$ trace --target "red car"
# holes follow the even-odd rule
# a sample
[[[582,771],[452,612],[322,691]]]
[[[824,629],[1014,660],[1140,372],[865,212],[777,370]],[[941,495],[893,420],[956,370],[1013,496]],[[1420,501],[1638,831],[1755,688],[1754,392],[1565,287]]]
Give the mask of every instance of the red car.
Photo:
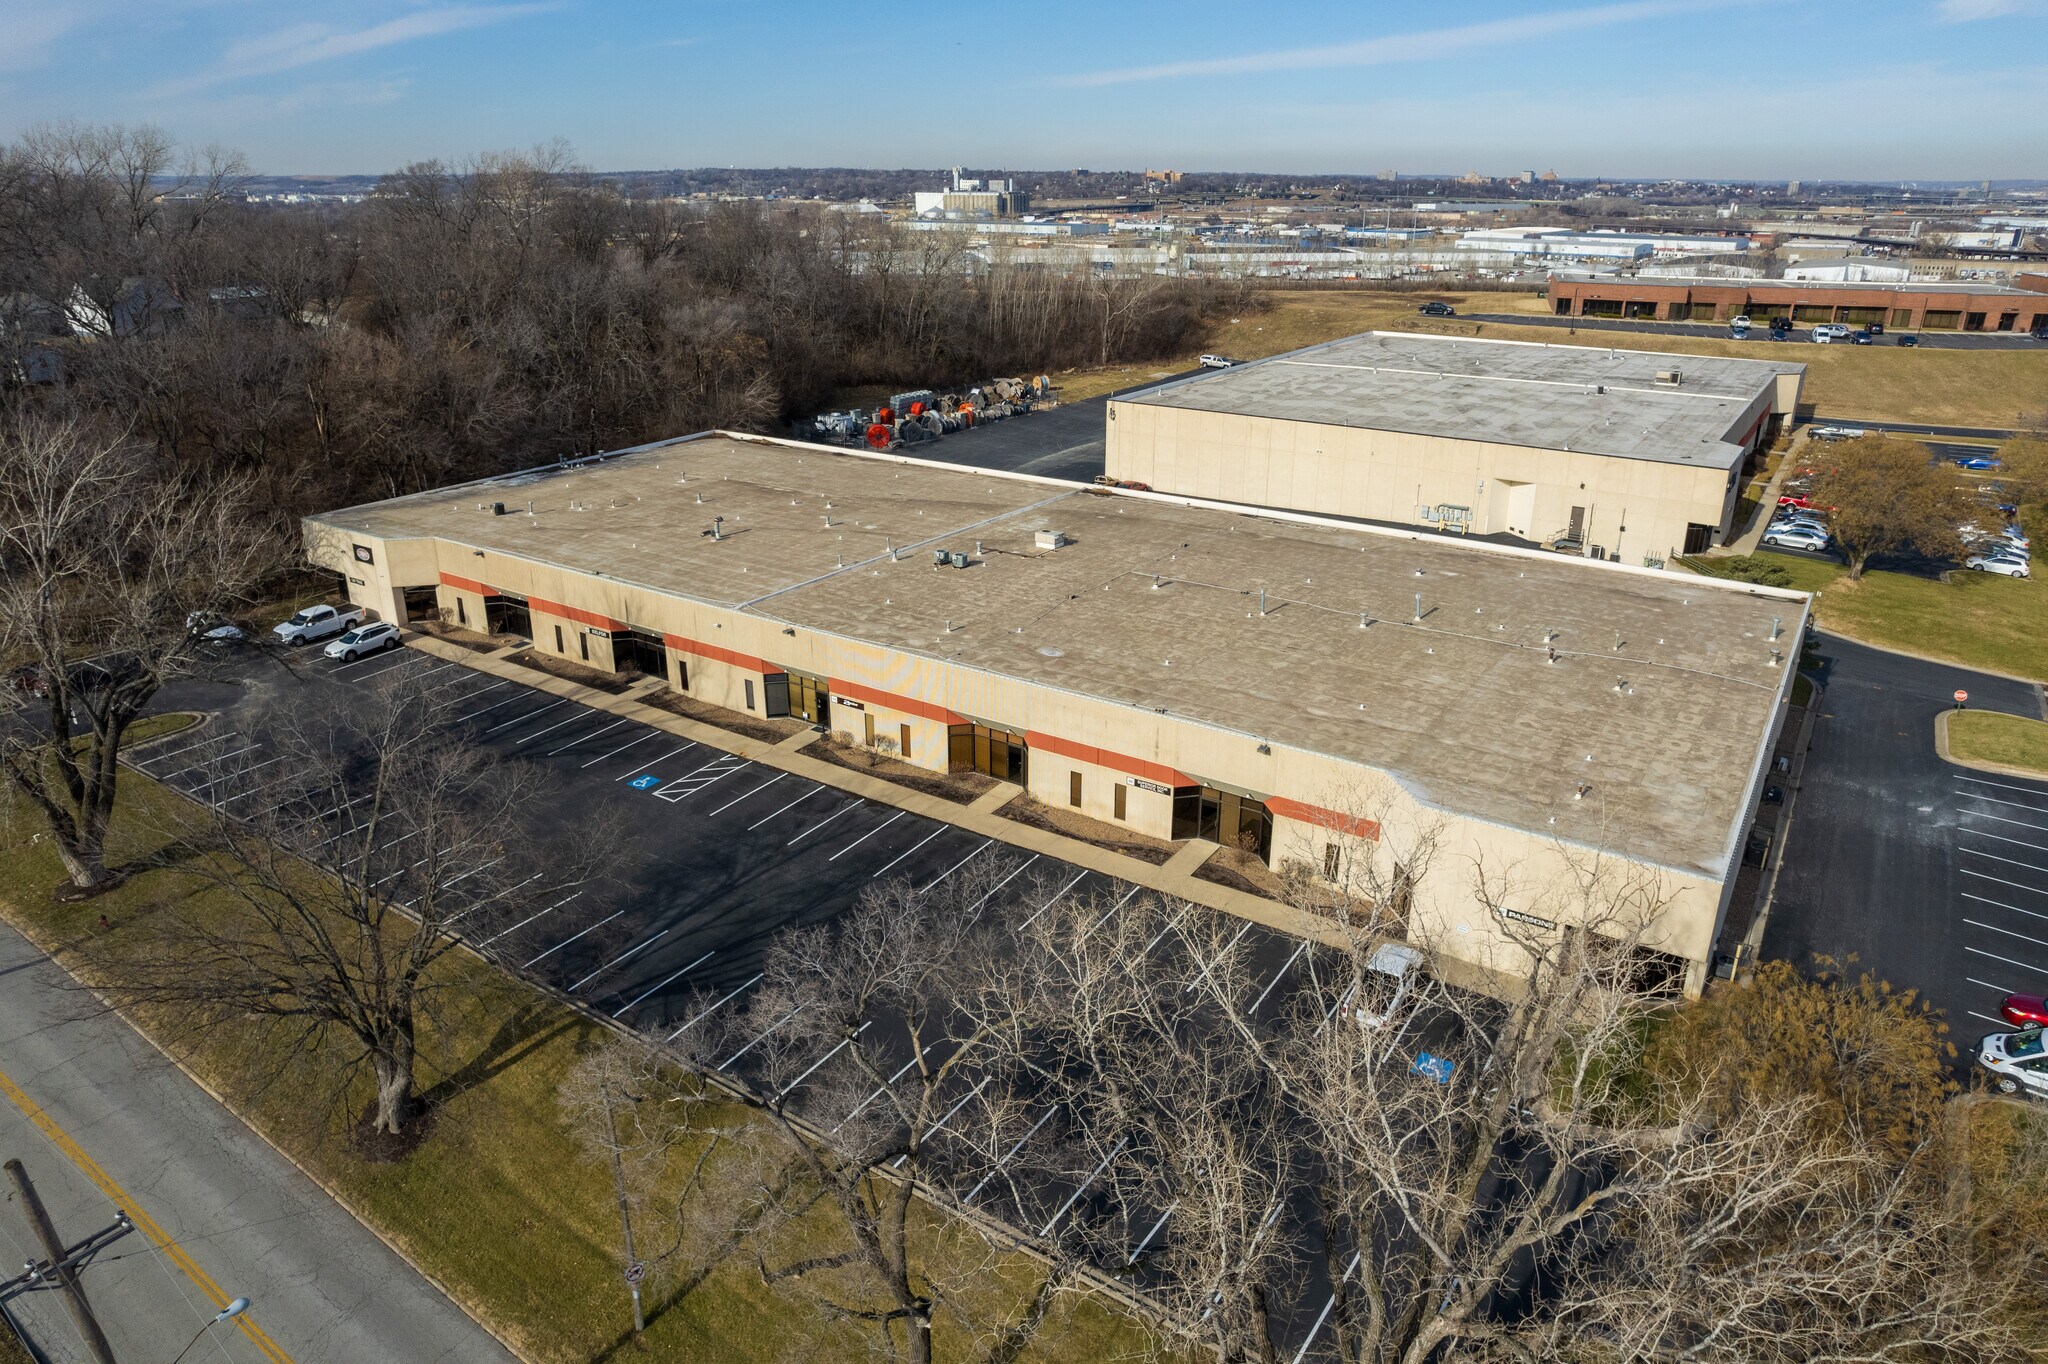
[[[2002,1001],[2000,1008],[2001,1015],[2015,1027],[2048,1024],[2048,1000],[2039,995],[2011,994]]]

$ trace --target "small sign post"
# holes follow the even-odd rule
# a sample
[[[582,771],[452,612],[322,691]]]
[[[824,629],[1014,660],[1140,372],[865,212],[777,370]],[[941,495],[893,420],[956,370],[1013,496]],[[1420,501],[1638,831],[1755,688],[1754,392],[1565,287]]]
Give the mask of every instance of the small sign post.
[[[1963,689],[1956,689],[1953,694],[1956,709],[1965,709],[1968,698],[1968,692]]]

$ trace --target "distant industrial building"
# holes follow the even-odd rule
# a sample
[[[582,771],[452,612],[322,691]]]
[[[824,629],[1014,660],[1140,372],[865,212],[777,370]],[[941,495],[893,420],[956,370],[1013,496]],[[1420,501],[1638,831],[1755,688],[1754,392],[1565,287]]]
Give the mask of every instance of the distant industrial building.
[[[1556,315],[1707,321],[1725,321],[1743,314],[1755,320],[1784,316],[1800,323],[1884,324],[1895,329],[2029,332],[2048,325],[2048,274],[2019,274],[2012,285],[1947,281],[1921,282],[1859,282],[1818,280],[1649,279],[1607,274],[1551,273],[1546,294]]]
[[[1543,554],[825,447],[715,433],[324,514],[305,522],[310,559],[344,578],[350,599],[389,619],[428,616],[528,639],[539,654],[662,680],[663,688],[742,715],[794,715],[930,771],[980,771],[1123,835],[1220,842],[1312,882],[1375,867],[1396,923],[1478,971],[1519,973],[1527,964],[1515,939],[1568,931],[1583,914],[1565,860],[1594,858],[1657,883],[1643,967],[1675,990],[1700,990],[1729,906],[1792,677],[1807,598],[1738,584],[1577,563]],[[1475,866],[1498,877],[1494,912],[1471,892]],[[1422,839],[1439,845],[1432,866],[1402,865]]]
[[[952,172],[950,188],[940,191],[916,191],[913,195],[914,212],[919,216],[995,217],[1002,218],[1020,215],[1029,207],[1029,195],[1016,189],[1012,179],[985,180],[965,177],[961,168],[955,167]]]
[[[1553,227],[1507,227],[1476,230],[1460,236],[1459,249],[1573,259],[1629,261],[1651,256],[1719,253],[1748,251],[1752,244],[1750,238],[1739,236],[1661,234],[1647,233],[1579,232]]]
[[[1109,403],[1105,455],[1108,474],[1168,492],[1254,505],[1503,536],[1617,562],[1658,565],[1728,539],[1744,468],[1796,409],[1805,366],[1586,347],[1392,333],[1369,333],[1137,392]]]

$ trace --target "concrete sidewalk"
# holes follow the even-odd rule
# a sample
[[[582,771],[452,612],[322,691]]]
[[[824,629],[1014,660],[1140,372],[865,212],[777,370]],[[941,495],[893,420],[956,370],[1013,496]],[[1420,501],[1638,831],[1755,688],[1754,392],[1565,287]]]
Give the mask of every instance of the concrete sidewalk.
[[[1184,849],[1163,866],[1082,841],[1005,818],[995,812],[1017,788],[1003,784],[967,806],[807,755],[803,750],[812,734],[799,734],[770,744],[636,700],[633,692],[610,694],[547,672],[513,663],[503,654],[486,655],[427,636],[407,633],[408,647],[605,711],[870,800],[940,821],[1016,847],[1264,925],[1285,933],[1341,946],[1344,940],[1332,925],[1306,912],[1197,877],[1195,873],[1217,848],[1212,844],[1190,843],[1205,850],[1199,857]]]
[[[0,1155],[22,1159],[64,1242],[72,1245],[126,1212],[137,1226],[93,1257],[79,1276],[118,1360],[167,1361],[205,1327],[206,1337],[187,1359],[252,1364],[329,1361],[511,1361],[512,1355],[329,1196],[120,1019],[98,1010],[58,967],[13,928],[0,921]],[[85,1360],[82,1342],[55,1293],[37,1290],[6,1304],[49,1361]],[[0,1213],[0,1248],[18,1265],[32,1254],[27,1226],[9,1191]],[[251,1299],[249,1312],[230,1324],[206,1327],[219,1306],[237,1295]]]
[[[1707,552],[1712,556],[1748,555],[1755,553],[1777,507],[1781,488],[1791,470],[1800,463],[1807,445],[1807,438],[1801,433],[1794,440],[1766,488],[1757,511],[1751,522],[1735,540]]]

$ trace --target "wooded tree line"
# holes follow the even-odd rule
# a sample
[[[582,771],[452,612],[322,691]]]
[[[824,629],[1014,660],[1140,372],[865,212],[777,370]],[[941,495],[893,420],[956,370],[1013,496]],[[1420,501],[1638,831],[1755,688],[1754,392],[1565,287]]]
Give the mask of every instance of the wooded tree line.
[[[866,215],[760,203],[704,205],[640,199],[577,166],[565,147],[411,165],[388,175],[362,205],[248,205],[237,191],[246,166],[227,150],[183,151],[158,129],[66,125],[33,129],[0,150],[0,322],[9,404],[56,396],[129,427],[165,460],[241,478],[286,512],[368,499],[568,453],[583,453],[716,426],[776,430],[852,385],[939,386],[1090,363],[1163,357],[1189,349],[1209,312],[1244,301],[1201,281],[1104,279],[972,258],[954,234],[908,234]]]

